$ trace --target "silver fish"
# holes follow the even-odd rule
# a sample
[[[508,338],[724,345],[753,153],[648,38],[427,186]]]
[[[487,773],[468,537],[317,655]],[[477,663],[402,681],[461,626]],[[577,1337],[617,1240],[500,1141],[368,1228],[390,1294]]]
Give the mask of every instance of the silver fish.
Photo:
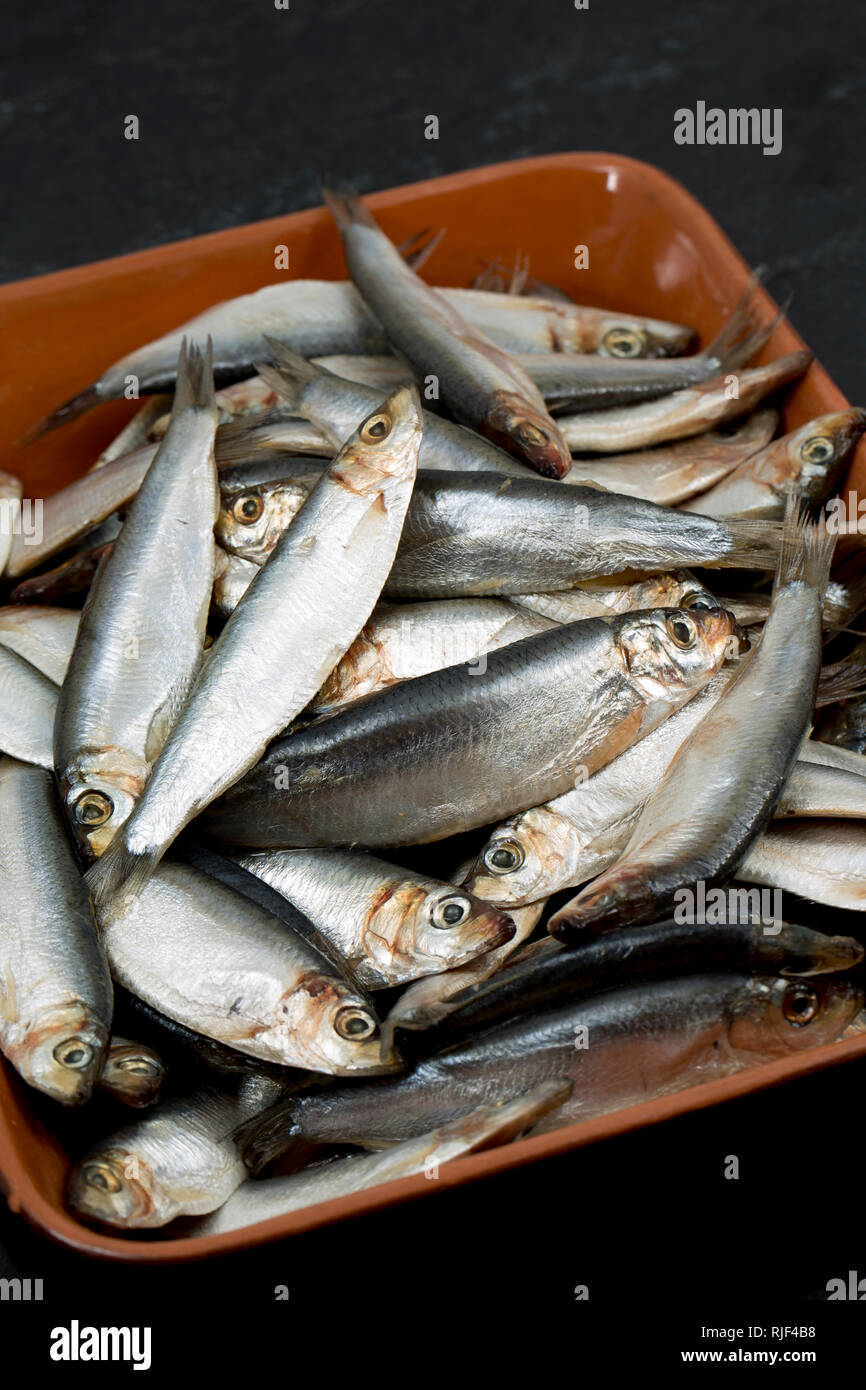
[[[376,989],[401,984],[457,966],[512,939],[515,927],[506,915],[472,898],[466,891],[358,852],[322,849],[251,854],[237,858],[242,866],[275,889],[306,916],[337,949],[361,987]]]
[[[214,366],[217,379],[235,381],[249,373],[260,356],[266,333],[286,340],[298,352],[308,357],[337,353],[381,354],[388,350],[386,337],[353,284],[347,281],[286,280],[215,305],[158,339],[133,351],[109,366],[97,380],[66,402],[31,431],[31,438],[77,417],[99,403],[123,396],[129,374],[137,377],[142,394],[173,389],[179,347],[184,337],[203,340],[210,335],[214,344]],[[653,355],[684,350],[692,338],[691,330],[661,321],[533,298],[520,299],[482,291],[444,288],[438,293],[477,329],[508,351],[591,351],[593,344],[615,356]]]
[[[589,617],[602,617],[656,607],[676,607],[706,609],[723,606],[689,571],[679,570],[649,576],[627,583],[618,584],[606,579],[584,581],[573,589],[534,594],[516,594],[510,599],[514,605],[559,623],[576,621]]]
[[[14,651],[0,644],[0,753],[7,753],[20,760],[48,768],[53,766],[53,734],[59,689],[49,678]]]
[[[796,893],[803,897],[837,908],[861,911],[866,910],[866,828],[861,821],[815,819],[773,823],[750,849],[737,870],[737,876],[744,881]]]
[[[97,1084],[99,1089],[124,1104],[136,1108],[145,1108],[157,1102],[166,1072],[166,1066],[160,1057],[151,1047],[113,1034]]]
[[[574,588],[580,582],[629,570],[643,573],[693,565],[754,568],[773,567],[777,553],[779,523],[703,518],[592,488],[556,486],[537,478],[504,479],[492,474],[426,473],[417,487],[385,590],[385,597],[402,601],[464,596],[505,595]]]
[[[59,698],[54,741],[54,763],[61,795],[79,846],[90,859],[102,853],[130,814],[185,703],[201,664],[214,569],[213,529],[219,504],[213,448],[216,420],[210,359],[183,347],[171,425],[143,481],[112,551],[103,561],[88,595],[71,661]]]
[[[722,611],[659,610],[562,626],[490,653],[483,678],[459,665],[392,686],[273,743],[259,765],[207,812],[207,831],[225,842],[257,849],[323,846],[391,846],[434,840],[477,826],[559,795],[646,734],[709,680],[738,642],[732,617]]]
[[[50,773],[5,757],[0,762],[0,840],[4,846],[0,864],[0,1049],[26,1082],[66,1105],[86,1102],[101,1072],[111,1022],[112,992],[108,969],[88,904],[87,895],[67,839]]]
[[[96,901],[105,904],[118,889],[133,897],[183,826],[253,766],[268,744],[310,701],[370,615],[392,563],[414,483],[421,432],[420,404],[414,387],[395,391],[346,444],[239,604],[220,635],[159,760],[145,792],[102,861],[92,867],[89,880]],[[256,701],[249,700],[250,677],[255,671]]]
[[[126,1230],[161,1228],[180,1215],[201,1215],[220,1207],[247,1176],[232,1131],[274,1103],[280,1094],[280,1084],[260,1078],[249,1078],[219,1091],[208,1088],[168,1100],[136,1122],[105,1139],[72,1169],[66,1198],[71,1208],[88,1219]]]
[[[747,417],[729,434],[721,434],[713,431],[650,449],[586,460],[576,459],[565,481],[601,487],[607,490],[667,505],[676,505],[707,491],[770,442],[778,421],[778,412],[767,408]]]
[[[574,1089],[565,1104],[535,1127],[536,1134],[717,1079],[837,1040],[858,1014],[864,991],[845,977],[821,976],[808,980],[730,972],[655,979],[577,999],[556,999],[422,1060],[409,1075],[291,1097],[243,1134],[246,1163],[254,1171],[274,1155],[315,1144],[354,1143],[376,1148],[414,1136],[459,1117],[480,1104],[509,1099],[552,1077],[571,1079]],[[583,1033],[589,1046],[574,1045]]]
[[[557,422],[572,452],[616,453],[653,446],[698,434],[745,414],[754,409],[764,397],[802,375],[812,360],[810,352],[798,350],[763,366],[737,372],[738,394],[734,396],[727,373],[651,402],[558,417]]]
[[[17,578],[34,570],[119,509],[125,507],[137,493],[155,453],[153,445],[146,445],[112,461],[95,471],[86,473],[43,501],[40,532],[36,537],[26,536],[21,529],[14,536],[7,568],[8,576]]]
[[[831,490],[850,451],[866,428],[866,410],[850,409],[820,416],[769,444],[742,463],[707,492],[686,502],[683,509],[718,516],[734,514],[755,517],[781,517],[784,513],[787,493],[794,492],[812,501],[822,501]]]
[[[502,599],[457,599],[377,608],[350,648],[339,661],[308,708],[308,714],[328,715],[343,705],[395,683],[463,662],[471,662],[480,673],[485,656],[496,649],[552,627],[552,620],[519,609]]]
[[[469,324],[452,304],[420,280],[357,197],[323,191],[324,199],[338,226],[350,275],[394,346],[428,382],[432,378],[455,417],[543,475],[559,478],[572,466],[568,448],[546,409],[541,395],[518,361]]]
[[[118,982],[177,1023],[248,1055],[283,1066],[343,1075],[369,1070],[382,1071],[376,1017],[363,997],[337,974],[336,969],[295,930],[254,902],[188,864],[170,863],[162,865],[126,910],[110,909],[97,914],[113,974]]]
[[[809,729],[820,670],[822,601],[835,542],[822,521],[813,527],[801,519],[799,503],[790,498],[772,603],[759,645],[740,666],[716,705],[684,741],[655,791],[645,803],[627,846],[615,863],[551,918],[550,931],[561,939],[570,939],[586,927],[599,932],[621,921],[659,920],[673,904],[676,890],[702,880],[710,884],[730,875],[768,820]]]
[[[424,1135],[412,1138],[377,1153],[354,1155],[282,1177],[245,1181],[219,1210],[201,1220],[183,1233],[187,1236],[203,1237],[243,1228],[421,1172],[437,1176],[441,1166],[461,1156],[509,1142],[534,1126],[564,1103],[572,1091],[569,1081],[549,1080],[511,1100],[479,1106],[475,1110]]]
[[[57,685],[61,685],[65,677],[78,629],[80,613],[73,610],[36,604],[14,604],[0,609],[0,645],[18,654]]]

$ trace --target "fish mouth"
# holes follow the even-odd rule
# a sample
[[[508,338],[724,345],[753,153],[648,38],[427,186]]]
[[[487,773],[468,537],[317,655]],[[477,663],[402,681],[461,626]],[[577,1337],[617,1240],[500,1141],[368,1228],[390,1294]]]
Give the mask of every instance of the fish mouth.
[[[795,955],[795,961],[782,967],[781,974],[787,977],[806,976],[829,974],[850,970],[861,962],[864,956],[864,947],[855,939],[841,936],[823,937],[809,929],[786,923],[784,931],[785,946]]]
[[[484,432],[494,443],[544,477],[560,479],[570,471],[572,464],[571,454],[558,428],[550,418],[539,413],[515,396],[499,392],[500,398],[489,412],[485,421]]]

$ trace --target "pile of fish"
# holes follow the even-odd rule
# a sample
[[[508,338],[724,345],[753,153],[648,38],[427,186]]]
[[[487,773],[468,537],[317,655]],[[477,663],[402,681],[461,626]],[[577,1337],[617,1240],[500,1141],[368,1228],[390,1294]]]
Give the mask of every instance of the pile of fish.
[[[866,422],[866,411],[845,409],[779,435],[779,394],[810,367],[805,350],[750,367],[774,331],[754,281],[715,339],[697,352],[688,327],[576,304],[558,289],[488,269],[473,288],[434,289],[417,274],[431,243],[397,249],[355,196],[326,194],[343,242],[349,281],[285,281],[216,307],[118,362],[33,431],[34,437],[124,393],[131,378],[148,398],[117,438],[42,507],[39,528],[25,528],[21,483],[0,474],[0,844],[0,1046],[10,1066],[50,1102],[85,1109],[74,1133],[68,1203],[81,1217],[129,1232],[165,1226],[175,1235],[227,1232],[499,1145],[839,1040],[864,1029],[859,941],[765,909],[777,889],[835,908],[866,909],[866,646],[851,637],[866,602],[866,556],[824,511]]]

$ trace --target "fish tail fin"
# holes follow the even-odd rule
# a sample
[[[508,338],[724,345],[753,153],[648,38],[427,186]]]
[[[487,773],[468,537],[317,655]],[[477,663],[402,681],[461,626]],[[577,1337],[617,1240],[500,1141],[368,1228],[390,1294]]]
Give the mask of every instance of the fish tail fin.
[[[807,506],[798,494],[788,493],[775,579],[774,591],[799,581],[817,589],[822,598],[827,587],[837,536],[829,531],[823,514],[812,522]]]
[[[866,692],[866,671],[849,664],[843,660],[830,666],[823,668],[819,676],[816,706],[821,707],[849,699],[862,697]]]
[[[308,384],[320,376],[334,376],[327,369],[311,362],[277,339],[263,335],[270,353],[270,362],[255,363],[256,370],[267,385],[277,392],[281,399],[294,411],[301,415],[304,390]]]
[[[758,268],[754,273],[738,304],[720,331],[705,350],[705,355],[718,362],[720,373],[729,371],[745,364],[763,348],[784,316],[790,304],[790,299],[774,317],[767,321],[764,316],[758,296],[761,284],[762,271]]]
[[[138,896],[152,875],[159,861],[160,855],[156,849],[141,852],[130,849],[121,832],[84,875],[98,917],[111,907],[125,907]]]
[[[366,206],[357,194],[351,188],[345,188],[338,191],[322,185],[320,189],[323,202],[332,215],[341,234],[352,225],[362,225],[378,229],[378,225]]]
[[[407,239],[397,247],[409,267],[417,273],[433,254],[444,237],[447,229],[443,228],[432,234],[430,229],[426,228]]]
[[[173,415],[187,409],[193,408],[216,412],[216,404],[212,365],[212,340],[209,336],[203,353],[196,343],[182,339],[178,360],[176,385],[172,410]]]
[[[98,383],[94,383],[66,401],[28,430],[19,441],[19,447],[25,447],[57,428],[78,418],[105,399],[99,389]]]
[[[733,543],[728,553],[713,562],[704,562],[706,567],[739,568],[758,570],[773,570],[777,565],[783,525],[776,520],[759,520],[737,517],[724,519]]]

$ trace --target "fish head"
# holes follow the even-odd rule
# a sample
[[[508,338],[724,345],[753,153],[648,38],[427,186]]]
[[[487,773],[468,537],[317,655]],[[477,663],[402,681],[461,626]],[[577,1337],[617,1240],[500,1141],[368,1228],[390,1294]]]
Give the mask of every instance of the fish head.
[[[780,1057],[835,1041],[855,1019],[864,1004],[863,989],[844,976],[820,976],[808,979],[755,976],[744,985],[730,1007],[728,1021],[728,1040],[734,1051],[752,1056]]]
[[[621,319],[611,318],[600,325],[597,349],[597,355],[621,359],[654,358],[679,356],[688,351],[695,339],[694,331],[686,327],[648,319]]]
[[[149,764],[129,751],[117,748],[83,750],[64,771],[59,783],[61,799],[79,851],[88,863],[99,857],[110,844],[118,830],[128,818],[142,793],[150,771]]]
[[[215,529],[216,540],[226,552],[259,565],[263,564],[311,493],[312,482],[293,480],[251,485],[223,493]]]
[[[82,1159],[72,1170],[67,1190],[67,1201],[74,1210],[91,1219],[114,1226],[129,1228],[161,1224],[153,1219],[159,1208],[159,1189],[150,1165],[132,1150],[118,1147],[98,1151]]]
[[[442,883],[429,887],[419,880],[389,881],[378,894],[365,920],[363,934],[363,952],[398,982],[456,967],[511,940],[515,933],[514,923],[501,909],[480,901],[464,888]]]
[[[351,492],[373,498],[395,483],[414,475],[423,432],[423,415],[418,388],[413,384],[400,386],[386,398],[378,408],[364,419],[343,447],[328,476]]]
[[[158,1097],[166,1072],[165,1066],[160,1057],[151,1049],[146,1046],[124,1040],[113,1040],[105,1060],[100,1079],[101,1088],[117,1094],[127,1103],[142,1107],[152,1104]]]
[[[650,701],[663,700],[679,704],[720,670],[726,659],[739,655],[747,645],[732,614],[720,607],[705,608],[658,609],[626,615],[618,623],[618,643],[629,681]]]
[[[107,1029],[82,1000],[71,1000],[33,1018],[22,1036],[7,1048],[8,1060],[30,1085],[66,1105],[78,1105],[87,1101],[101,1072],[108,1041]]]
[[[578,831],[571,822],[546,806],[539,806],[512,818],[496,828],[474,862],[464,882],[466,890],[487,902],[509,908],[535,902],[556,890],[561,882],[564,863],[570,863],[580,848]]]
[[[494,401],[485,419],[483,431],[494,443],[544,477],[562,478],[569,472],[572,463],[570,451],[559,430],[543,406],[538,407],[519,394],[505,391],[496,391]]]
[[[848,409],[821,415],[797,430],[770,444],[746,464],[745,468],[756,480],[780,492],[793,489],[812,501],[822,500],[831,489],[850,450],[866,429],[866,410]]]
[[[332,975],[310,969],[280,1001],[275,1032],[289,1035],[293,1052],[300,1055],[297,1065],[304,1069],[338,1075],[379,1074],[399,1069],[401,1061],[391,1048],[382,1056],[379,1019],[364,996]]]

